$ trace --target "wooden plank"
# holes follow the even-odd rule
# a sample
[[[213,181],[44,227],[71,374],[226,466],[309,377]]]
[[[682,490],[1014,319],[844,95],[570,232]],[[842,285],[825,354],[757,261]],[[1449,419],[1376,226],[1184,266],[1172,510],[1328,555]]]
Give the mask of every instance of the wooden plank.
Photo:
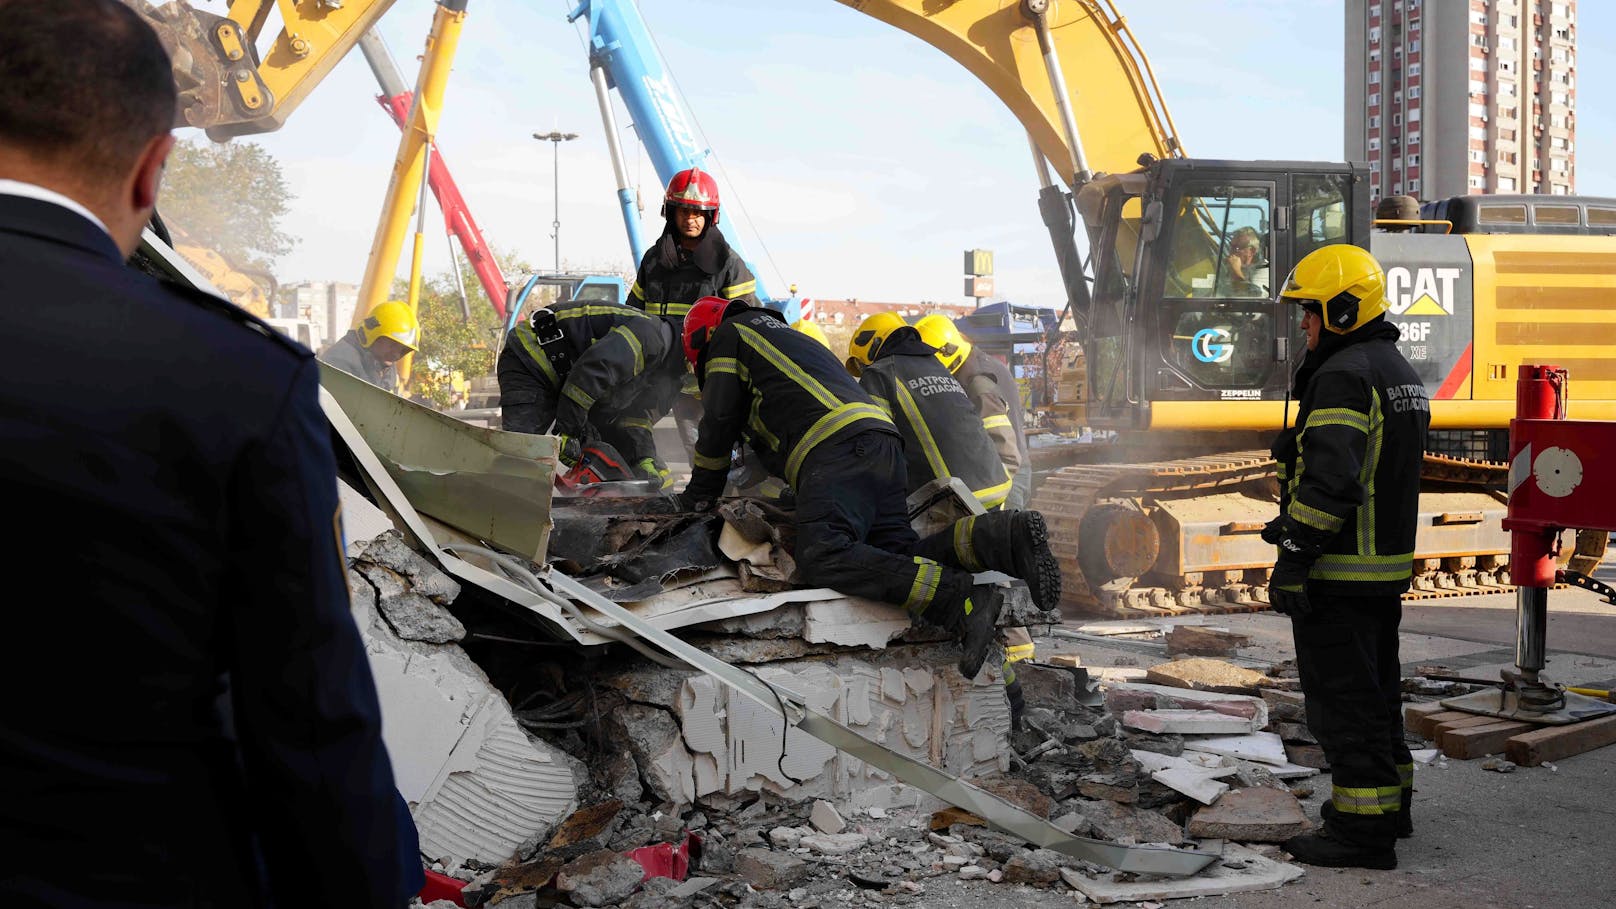
[[[1466,760],[1504,752],[1508,740],[1513,736],[1530,731],[1535,728],[1532,724],[1488,718],[1495,721],[1486,724],[1444,729],[1438,733],[1437,743],[1443,754],[1453,758]]]
[[[1475,715],[1459,711],[1441,711],[1439,712],[1426,714],[1415,717],[1408,726],[1424,738],[1435,739],[1435,728],[1440,722],[1459,720]]]
[[[1521,766],[1537,766],[1546,761],[1554,761],[1593,750],[1616,742],[1616,715],[1563,726],[1549,726],[1511,737],[1506,744],[1506,754],[1509,760]]]
[[[1436,713],[1448,712],[1446,708],[1438,700],[1428,702],[1414,702],[1405,704],[1403,715],[1405,727],[1412,731],[1419,731],[1419,723],[1423,718]]]
[[[1442,735],[1451,731],[1486,725],[1494,724],[1500,721],[1500,717],[1464,713],[1460,718],[1442,720],[1434,724],[1433,731],[1428,738],[1435,742],[1439,742]]]

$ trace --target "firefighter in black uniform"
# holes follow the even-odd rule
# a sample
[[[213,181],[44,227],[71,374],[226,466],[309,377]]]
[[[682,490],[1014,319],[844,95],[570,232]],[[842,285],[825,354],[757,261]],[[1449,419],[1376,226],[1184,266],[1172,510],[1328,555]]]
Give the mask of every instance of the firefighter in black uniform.
[[[1352,245],[1330,245],[1310,253],[1297,264],[1279,297],[1302,307],[1308,351],[1293,381],[1300,408],[1296,426],[1281,433],[1273,446],[1282,488],[1281,513],[1264,531],[1264,539],[1277,545],[1279,556],[1268,587],[1273,610],[1290,616],[1310,727],[1332,768],[1332,799],[1323,809],[1323,830],[1289,840],[1284,847],[1301,862],[1332,867],[1395,868],[1395,838],[1411,834],[1412,759],[1402,737],[1399,646],[1400,596],[1410,585],[1415,544],[1421,464],[1430,417],[1426,387],[1396,347],[1400,331],[1386,320],[1385,274],[1370,253]]]
[[[945,314],[937,313],[921,318],[915,325],[925,343],[938,349],[937,357],[959,381],[980,415],[982,424],[996,445],[1001,461],[1013,475],[1013,483],[1003,505],[1010,509],[1024,509],[1030,504],[1032,471],[1031,459],[1026,438],[1019,386],[1007,364],[995,357],[976,348]]]
[[[576,463],[589,439],[598,437],[618,450],[638,475],[672,485],[669,471],[657,456],[652,434],[653,423],[667,413],[677,392],[685,363],[674,347],[674,337],[665,322],[632,307],[618,303],[571,301],[536,310],[528,321],[519,324],[509,336],[496,364],[504,430],[542,434],[553,426],[560,439],[560,460],[570,466]]]
[[[1039,606],[1051,609],[1059,599],[1059,573],[1040,516],[992,515],[919,541],[908,521],[906,470],[901,439],[888,415],[859,387],[823,345],[788,326],[777,312],[717,298],[704,298],[686,318],[683,349],[696,370],[706,408],[697,441],[693,477],[680,499],[688,508],[705,508],[723,489],[734,444],[744,435],[774,474],[784,477],[797,492],[795,556],[801,581],[904,606],[914,616],[959,635],[965,650],[959,669],[969,679],[976,675],[992,644],[1000,601],[997,587],[975,587],[970,571],[991,568],[1026,579]]]
[[[924,342],[916,328],[908,326],[900,316],[891,312],[871,315],[854,331],[849,350],[848,366],[871,396],[891,415],[904,440],[910,493],[937,478],[954,477],[962,481],[986,511],[1000,510],[1011,490],[1012,476],[988,434],[978,410],[958,380],[940,361],[938,349]],[[1024,709],[1024,693],[1013,664],[1033,655],[1033,641],[1025,627],[1005,628],[1004,682],[1014,728],[1019,728]]]
[[[698,299],[710,296],[757,305],[756,280],[743,260],[730,246],[719,229],[720,199],[716,180],[708,173],[696,167],[677,172],[666,187],[661,213],[666,220],[664,231],[642,259],[629,292],[629,304],[666,320],[675,338],[682,335],[684,317]],[[687,379],[683,393],[675,401],[672,410],[688,455],[694,450],[696,427],[703,409],[693,382]]]
[[[320,370],[311,353],[219,296],[156,280],[125,265],[152,215],[177,105],[170,61],[153,29],[117,0],[0,0],[0,320],[10,372],[0,387],[0,496],[12,518],[0,536],[5,575],[42,584],[8,599],[6,623],[15,645],[0,668],[0,685],[13,692],[0,733],[0,842],[5,843],[0,905],[39,907],[337,905],[403,907],[424,883],[416,831],[394,784],[373,677],[350,607],[331,431],[317,399]]]

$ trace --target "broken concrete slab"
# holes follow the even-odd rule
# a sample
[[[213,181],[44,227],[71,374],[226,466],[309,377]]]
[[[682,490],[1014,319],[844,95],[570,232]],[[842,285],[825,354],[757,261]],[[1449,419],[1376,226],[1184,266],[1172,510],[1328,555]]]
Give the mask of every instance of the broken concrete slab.
[[[524,842],[548,832],[577,807],[579,787],[587,776],[583,767],[563,751],[528,735],[518,724],[506,700],[459,646],[402,640],[379,613],[375,587],[355,570],[348,574],[353,612],[363,638],[382,709],[384,741],[392,758],[396,784],[409,805],[418,828],[423,854],[452,868],[469,859],[495,866],[510,859]]]
[[[1151,774],[1152,779],[1205,805],[1211,805],[1230,789],[1229,784],[1213,778],[1208,771],[1203,771],[1188,767],[1176,767],[1156,771]]]
[[[1004,866],[1002,880],[1007,883],[1046,886],[1060,880],[1060,869],[1069,859],[1059,853],[1044,849],[1026,850],[1010,859]]]
[[[1221,860],[1193,877],[1177,878],[1141,877],[1137,875],[1114,872],[1092,875],[1084,875],[1070,868],[1062,868],[1062,880],[1093,903],[1104,904],[1212,896],[1275,889],[1305,874],[1302,868],[1268,858],[1253,850],[1237,844],[1226,844]]]
[[[1184,840],[1183,829],[1171,820],[1153,811],[1138,809],[1108,801],[1077,800],[1069,804],[1085,818],[1098,838],[1125,844],[1152,843],[1181,844]]]
[[[1266,675],[1222,660],[1203,658],[1189,658],[1151,666],[1147,671],[1147,681],[1156,684],[1193,690],[1230,693],[1257,694],[1263,687],[1271,683]]]
[[[822,800],[816,800],[813,805],[810,816],[810,822],[815,829],[824,834],[840,834],[846,829],[846,823],[834,806],[830,803]]]
[[[1300,691],[1290,691],[1269,687],[1262,690],[1261,697],[1269,705],[1271,720],[1295,723],[1306,723],[1305,697]]]
[[[1129,682],[1111,685],[1105,692],[1106,707],[1115,716],[1131,710],[1174,709],[1209,710],[1250,719],[1254,728],[1260,729],[1268,724],[1268,711],[1266,703],[1260,698],[1236,694],[1200,691],[1145,683]]]
[[[737,856],[736,871],[753,887],[769,890],[786,890],[806,879],[810,868],[807,862],[790,854],[759,848],[742,849]]]
[[[1285,744],[1284,749],[1288,763],[1318,770],[1329,770],[1329,764],[1322,748],[1318,745],[1296,744]]]
[[[1250,636],[1233,633],[1227,630],[1195,625],[1174,625],[1167,630],[1165,637],[1168,657],[1190,656],[1225,657],[1234,656],[1239,648],[1250,645]]]
[[[847,855],[864,848],[869,845],[869,837],[860,833],[849,832],[832,834],[813,834],[802,837],[799,844],[801,848],[806,848],[818,854],[836,856]]]
[[[451,604],[460,592],[460,585],[430,561],[410,548],[399,533],[389,530],[365,544],[357,560],[378,565],[396,572],[404,577],[413,591],[443,605]],[[345,512],[344,521],[349,519]]]
[[[444,607],[415,592],[380,599],[378,604],[381,614],[399,637],[408,640],[439,644],[453,643],[462,640],[466,634],[465,626]]]
[[[567,894],[574,905],[592,907],[615,906],[637,889],[644,877],[644,869],[637,861],[610,850],[600,850],[583,856],[565,865],[556,876],[556,889]]]
[[[1125,711],[1122,718],[1123,726],[1154,733],[1201,734],[1245,734],[1253,731],[1251,719],[1207,710],[1189,710],[1170,709],[1166,710]]]
[[[644,781],[658,801],[682,805],[693,803],[697,794],[691,757],[684,747],[677,722],[668,711],[648,705],[631,703],[613,711],[606,719],[607,731],[610,738],[628,749],[640,769]]]
[[[1309,830],[1312,826],[1297,799],[1289,793],[1266,787],[1256,787],[1229,792],[1212,805],[1200,809],[1189,820],[1188,829],[1191,836],[1224,839],[1242,842],[1266,842],[1279,843]]]
[[[1244,735],[1203,737],[1186,739],[1184,745],[1185,749],[1221,755],[1275,765],[1284,765],[1288,763],[1284,744],[1278,735],[1266,732],[1258,732]]]
[[[809,642],[865,647],[876,650],[885,649],[889,643],[909,630],[912,624],[910,616],[900,607],[862,598],[849,597],[841,599],[808,603],[805,608],[803,638]]]
[[[914,795],[885,773],[794,728],[787,729],[771,710],[700,673],[644,666],[615,676],[607,683],[635,701],[668,702],[678,736],[648,742],[642,733],[633,755],[658,798],[682,804],[713,795],[768,791],[799,799],[823,798],[846,807],[891,807]],[[873,653],[865,652],[835,658],[764,664],[754,670],[763,681],[803,695],[812,707],[834,714],[863,736],[968,778],[1007,770],[1008,707],[995,666],[981,675],[981,685],[963,679],[954,667],[958,649],[948,644],[904,644]],[[607,726],[616,741],[631,743],[620,717],[612,716]],[[664,760],[649,760],[648,749]]]

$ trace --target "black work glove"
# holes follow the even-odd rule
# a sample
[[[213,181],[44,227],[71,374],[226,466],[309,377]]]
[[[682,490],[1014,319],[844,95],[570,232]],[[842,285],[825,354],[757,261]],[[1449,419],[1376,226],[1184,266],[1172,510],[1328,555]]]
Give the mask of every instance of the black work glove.
[[[1281,544],[1285,534],[1285,522],[1289,519],[1282,515],[1267,523],[1261,533],[1261,539],[1265,542],[1276,546]]]
[[[1274,612],[1294,618],[1306,617],[1312,610],[1305,587],[1310,564],[1282,558],[1273,569],[1268,583],[1269,603]]]
[[[582,457],[582,441],[576,436],[562,433],[557,435],[557,452],[558,460],[565,466],[569,468],[576,466]]]
[[[715,503],[713,499],[704,495],[687,491],[670,496],[680,512],[703,513],[711,510]]]

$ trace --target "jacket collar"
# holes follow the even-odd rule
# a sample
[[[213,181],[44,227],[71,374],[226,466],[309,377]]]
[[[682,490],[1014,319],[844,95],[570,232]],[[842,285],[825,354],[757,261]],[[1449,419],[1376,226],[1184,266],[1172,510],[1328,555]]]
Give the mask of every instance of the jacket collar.
[[[717,226],[709,226],[699,239],[696,248],[690,252],[689,260],[706,275],[716,275],[727,258],[729,246]],[[671,269],[679,267],[681,247],[670,222],[658,242],[659,254],[664,266]]]
[[[115,262],[123,262],[124,258],[114,241],[102,228],[86,217],[56,203],[35,198],[0,193],[0,232],[24,235],[75,247],[95,255],[105,256]]]
[[[1300,397],[1314,373],[1330,358],[1344,349],[1358,344],[1376,340],[1386,340],[1395,343],[1401,335],[1396,325],[1380,316],[1347,335],[1339,335],[1326,331],[1322,332],[1318,349],[1307,352],[1296,372],[1292,390],[1293,395]]]

